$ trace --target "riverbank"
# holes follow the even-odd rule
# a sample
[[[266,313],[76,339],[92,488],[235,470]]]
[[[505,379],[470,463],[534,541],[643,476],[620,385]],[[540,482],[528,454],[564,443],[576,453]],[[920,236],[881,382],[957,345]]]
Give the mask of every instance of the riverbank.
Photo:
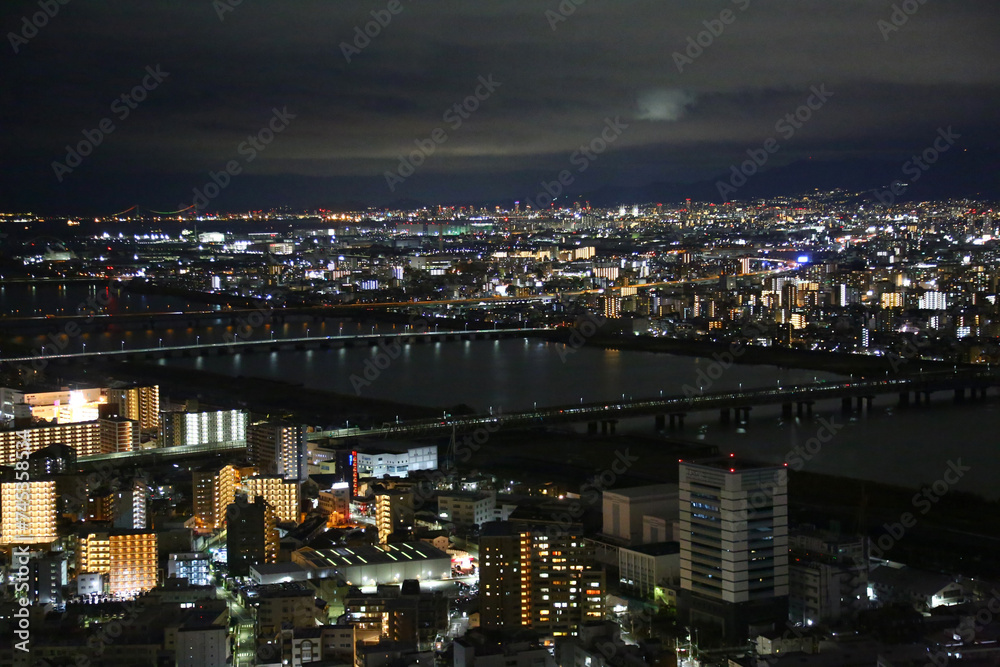
[[[649,336],[619,336],[599,334],[586,340],[586,345],[608,349],[665,353],[686,356],[732,359],[733,363],[751,365],[771,365],[785,368],[820,371],[862,377],[870,375],[879,375],[914,372],[918,369],[929,370],[952,369],[953,363],[922,360],[915,360],[908,362],[895,358],[833,352],[757,346],[677,339]],[[560,333],[559,340],[569,343],[570,332]]]

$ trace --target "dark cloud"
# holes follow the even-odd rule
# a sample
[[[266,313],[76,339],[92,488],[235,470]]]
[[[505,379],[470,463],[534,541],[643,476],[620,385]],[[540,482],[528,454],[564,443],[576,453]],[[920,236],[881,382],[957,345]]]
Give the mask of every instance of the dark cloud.
[[[4,45],[0,148],[0,172],[6,183],[0,203],[9,208],[125,207],[141,196],[153,207],[183,202],[210,171],[239,156],[240,143],[266,125],[273,109],[286,107],[298,117],[245,170],[253,205],[279,205],[282,195],[300,204],[350,200],[514,198],[534,195],[539,181],[566,167],[573,151],[600,134],[606,118],[620,117],[629,127],[580,179],[578,187],[700,180],[723,171],[746,150],[773,136],[776,122],[807,100],[811,86],[826,85],[834,94],[775,156],[775,166],[806,157],[897,159],[928,144],[939,126],[954,125],[970,148],[997,148],[996,109],[1000,100],[1000,8],[994,0],[898,3],[866,0],[588,0],[564,17],[556,0],[400,0],[403,9],[347,63],[342,47],[389,5],[381,0],[245,0],[220,20],[213,0],[71,0],[15,54],[7,38]],[[60,184],[50,165],[111,113],[112,101],[142,81],[146,66],[159,64],[170,75]],[[448,129],[448,140],[393,194],[382,175],[437,127]],[[443,114],[475,92],[479,77],[493,75],[502,85],[456,130],[449,128]],[[39,11],[36,1],[5,2],[0,14],[5,31],[19,34],[23,18]],[[894,3],[919,9],[891,32]],[[236,183],[217,204],[243,204]]]

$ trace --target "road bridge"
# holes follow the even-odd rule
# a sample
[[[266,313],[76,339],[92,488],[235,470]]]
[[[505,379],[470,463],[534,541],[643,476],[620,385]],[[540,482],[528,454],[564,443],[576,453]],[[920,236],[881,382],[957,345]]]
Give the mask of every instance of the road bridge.
[[[513,429],[565,423],[588,422],[591,432],[613,433],[619,419],[654,416],[657,426],[663,426],[669,416],[675,427],[682,427],[683,417],[690,413],[719,410],[722,422],[748,420],[752,408],[760,406],[781,405],[786,416],[810,414],[816,401],[840,399],[843,411],[871,409],[871,400],[880,395],[898,395],[901,407],[929,401],[931,394],[944,391],[952,393],[956,402],[982,400],[990,389],[1000,386],[1000,374],[991,370],[970,369],[951,372],[931,372],[900,378],[821,383],[784,387],[750,389],[736,392],[723,392],[545,407],[503,414],[447,415],[434,419],[408,420],[364,428],[354,427],[309,433],[308,440],[344,440],[398,437],[403,438],[473,432],[480,428],[492,433],[501,428]],[[245,443],[238,441],[229,443],[211,443],[79,457],[80,466],[153,464],[214,455],[238,454],[246,449]]]
[[[0,359],[0,364],[61,363],[82,362],[98,360],[144,360],[170,358],[313,349],[333,349],[358,346],[375,346],[393,343],[402,344],[503,339],[507,338],[539,336],[552,333],[555,329],[526,327],[465,330],[426,331],[414,330],[397,333],[384,333],[254,339],[253,332],[242,341],[237,333],[232,341],[189,345],[160,346],[153,348],[138,348],[104,351],[40,354],[16,356]],[[57,348],[57,342],[45,346],[43,350]]]

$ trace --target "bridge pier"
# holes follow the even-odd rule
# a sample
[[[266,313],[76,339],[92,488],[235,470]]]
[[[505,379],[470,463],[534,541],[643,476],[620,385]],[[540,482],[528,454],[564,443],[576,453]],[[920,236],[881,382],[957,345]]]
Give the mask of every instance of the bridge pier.
[[[722,408],[720,411],[720,423],[724,425],[728,425],[730,421],[730,408]],[[738,415],[738,409],[736,409],[736,410]]]
[[[965,389],[960,387],[954,390],[954,401],[957,405],[965,402]],[[973,396],[976,390],[973,389]]]
[[[592,422],[588,422],[588,435],[596,435],[598,428],[598,422],[594,421],[590,421]]]
[[[793,415],[793,410],[792,403],[782,403],[782,417],[785,419],[791,419]]]
[[[657,431],[662,432],[664,429],[666,420],[665,415],[661,414],[657,414],[655,417],[655,427]],[[673,419],[671,416],[671,426],[673,426]]]
[[[853,412],[852,405],[852,401],[850,397],[842,398],[841,410],[842,414],[847,415],[851,414]]]
[[[614,419],[608,420],[601,420],[601,429],[602,435],[611,435],[615,434],[616,426],[618,420]]]
[[[870,414],[872,409],[874,396],[864,396],[866,412]]]
[[[750,411],[752,410],[752,407],[740,407],[736,409],[737,423],[742,424],[749,424]]]
[[[899,398],[898,407],[903,408],[908,407],[910,402],[909,397],[909,392],[908,391],[904,392],[899,392]]]
[[[684,419],[687,413],[674,413],[669,415],[670,421],[670,430],[678,429],[683,430],[684,426]]]

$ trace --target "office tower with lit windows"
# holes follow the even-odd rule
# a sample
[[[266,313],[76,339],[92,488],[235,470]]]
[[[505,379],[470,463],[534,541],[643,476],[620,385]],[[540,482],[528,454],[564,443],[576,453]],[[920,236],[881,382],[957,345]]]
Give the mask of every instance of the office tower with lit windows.
[[[606,587],[605,573],[595,568],[593,548],[586,543],[580,526],[513,522],[488,522],[482,527],[480,541],[480,588],[481,624],[488,628],[511,628],[523,626],[554,637],[575,635],[581,623],[604,619]]]
[[[57,504],[56,481],[0,482],[0,515],[3,519],[0,523],[0,544],[7,545],[49,544],[57,539]]]
[[[265,499],[258,497],[251,502],[244,496],[238,495],[235,502],[227,506],[227,562],[231,575],[248,576],[250,564],[277,563],[278,551],[278,543],[277,518],[272,507]]]
[[[713,625],[730,641],[742,641],[753,634],[775,629],[787,620],[789,584],[787,498],[787,467],[755,464],[729,458],[715,461],[694,463],[681,462],[679,475],[680,560],[681,582],[678,604],[682,620],[694,626]]]
[[[266,476],[254,475],[240,479],[240,486],[252,503],[255,497],[262,497],[272,508],[279,522],[299,522],[301,501],[300,486],[298,482],[285,480],[278,476]]]
[[[193,477],[194,514],[200,530],[213,530],[223,528],[226,518],[226,508],[234,502],[242,474],[254,472],[254,468],[240,469],[230,464],[218,470],[212,470],[194,471]]]
[[[247,430],[247,445],[250,462],[264,474],[278,475],[287,480],[306,481],[306,443],[304,429],[300,426],[286,422],[274,421],[252,423]]]
[[[124,598],[132,598],[157,586],[158,564],[157,537],[155,533],[139,530],[114,530],[110,531],[86,531],[79,536],[77,552],[77,573],[98,573],[106,576],[107,593]]]

